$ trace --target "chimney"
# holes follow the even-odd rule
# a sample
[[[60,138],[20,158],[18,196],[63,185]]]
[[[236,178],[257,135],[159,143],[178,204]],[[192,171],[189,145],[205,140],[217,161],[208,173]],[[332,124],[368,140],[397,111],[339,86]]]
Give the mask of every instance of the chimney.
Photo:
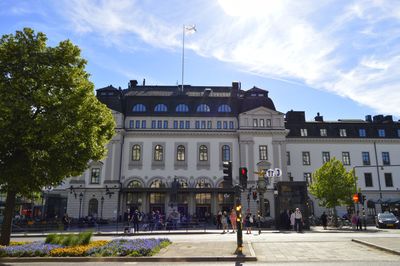
[[[130,82],[128,86],[129,86],[129,89],[134,89],[137,85],[138,84],[137,80],[130,80]]]
[[[229,96],[233,97],[237,97],[238,93],[241,88],[241,83],[236,81],[232,82],[232,84],[231,95]]]
[[[146,81],[144,77],[143,82],[143,86],[145,86]]]
[[[371,123],[372,121],[372,116],[370,115],[366,115],[365,117],[365,121]]]

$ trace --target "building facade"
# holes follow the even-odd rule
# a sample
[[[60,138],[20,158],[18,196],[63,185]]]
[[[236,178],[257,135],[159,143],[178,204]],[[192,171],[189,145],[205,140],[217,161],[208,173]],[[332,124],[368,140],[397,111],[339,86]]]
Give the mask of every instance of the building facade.
[[[181,213],[203,219],[215,214],[220,210],[228,210],[233,207],[233,190],[222,186],[224,161],[232,161],[233,183],[238,183],[240,167],[248,167],[248,187],[256,188],[260,166],[282,169],[282,176],[270,178],[260,202],[253,199],[248,191],[241,192],[244,206],[254,214],[260,207],[265,216],[275,218],[276,182],[312,181],[312,173],[331,157],[340,158],[348,169],[355,169],[358,177],[358,186],[367,196],[371,207],[389,200],[394,201],[400,198],[400,124],[389,117],[377,116],[364,120],[341,120],[334,122],[325,122],[319,114],[312,122],[306,121],[304,112],[289,111],[285,114],[277,111],[266,90],[254,87],[246,91],[242,90],[239,82],[233,82],[231,86],[164,86],[138,85],[137,81],[131,80],[126,90],[110,86],[97,90],[97,98],[112,110],[116,123],[116,134],[108,145],[108,154],[103,161],[89,163],[89,167],[81,176],[70,178],[62,186],[50,191],[49,195],[58,195],[67,201],[66,210],[70,216],[77,218],[88,216],[114,220],[126,213],[137,208],[144,212],[157,211],[168,213],[172,207],[177,208]],[[310,211],[318,215],[321,211],[314,200],[310,200]],[[175,179],[180,184],[176,194],[170,194]]]

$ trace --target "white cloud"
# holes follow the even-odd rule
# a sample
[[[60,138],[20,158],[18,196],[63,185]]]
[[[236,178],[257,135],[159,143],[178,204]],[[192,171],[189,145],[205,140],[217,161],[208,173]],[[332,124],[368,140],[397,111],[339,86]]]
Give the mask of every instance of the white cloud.
[[[76,0],[64,2],[64,13],[76,31],[82,34],[94,33],[107,40],[107,43],[123,49],[142,49],[142,43],[163,49],[173,49],[178,52],[181,47],[181,28],[183,24],[197,24],[198,33],[187,39],[186,47],[205,57],[213,57],[237,66],[241,70],[270,78],[300,81],[312,87],[329,91],[368,106],[380,112],[400,115],[399,65],[400,47],[400,5],[395,1],[386,1],[372,0],[347,2],[329,1],[291,1],[287,0],[275,1],[255,0],[243,1],[239,0],[193,1],[189,3],[178,1],[108,1],[104,0],[92,1]]]

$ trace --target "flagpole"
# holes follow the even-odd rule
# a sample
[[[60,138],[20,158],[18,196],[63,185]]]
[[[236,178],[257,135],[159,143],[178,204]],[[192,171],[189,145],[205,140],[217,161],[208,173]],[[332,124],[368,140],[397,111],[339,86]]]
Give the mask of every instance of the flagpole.
[[[181,72],[182,76],[181,90],[183,93],[184,89],[183,90],[184,83],[184,53],[185,37],[185,25],[183,25],[182,40],[182,74]]]

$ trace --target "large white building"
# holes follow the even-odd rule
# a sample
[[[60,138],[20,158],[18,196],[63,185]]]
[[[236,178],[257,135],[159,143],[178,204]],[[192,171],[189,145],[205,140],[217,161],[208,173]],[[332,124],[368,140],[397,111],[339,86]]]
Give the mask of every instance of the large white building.
[[[107,157],[99,162],[90,162],[89,167],[81,176],[72,178],[62,186],[47,193],[54,203],[46,208],[49,216],[65,211],[71,216],[76,218],[92,215],[106,219],[115,219],[129,209],[138,208],[145,212],[156,210],[165,213],[169,211],[173,200],[181,213],[195,215],[200,219],[210,214],[215,214],[220,210],[227,210],[233,206],[233,190],[222,186],[224,161],[232,161],[233,183],[238,183],[239,167],[248,167],[249,187],[256,188],[258,177],[256,173],[261,165],[282,170],[282,177],[272,177],[262,196],[261,203],[253,199],[248,191],[242,192],[244,206],[254,212],[260,207],[265,215],[274,218],[284,209],[298,206],[305,209],[307,197],[300,197],[304,205],[282,198],[275,184],[289,184],[296,181],[312,182],[311,174],[332,156],[342,160],[348,169],[355,169],[358,179],[358,186],[367,197],[370,214],[380,211],[380,206],[396,208],[396,201],[400,202],[400,123],[393,121],[391,116],[367,116],[366,120],[341,120],[326,123],[319,114],[312,122],[305,121],[305,112],[290,111],[285,114],[277,111],[267,91],[254,87],[246,91],[240,89],[240,83],[234,81],[231,86],[164,86],[138,85],[136,80],[131,80],[127,89],[122,90],[110,86],[97,90],[97,98],[112,110],[116,123],[116,134],[109,144]],[[176,179],[181,184],[175,200],[170,199],[172,183]],[[311,199],[308,203],[309,209],[304,211],[320,215],[321,209]]]

